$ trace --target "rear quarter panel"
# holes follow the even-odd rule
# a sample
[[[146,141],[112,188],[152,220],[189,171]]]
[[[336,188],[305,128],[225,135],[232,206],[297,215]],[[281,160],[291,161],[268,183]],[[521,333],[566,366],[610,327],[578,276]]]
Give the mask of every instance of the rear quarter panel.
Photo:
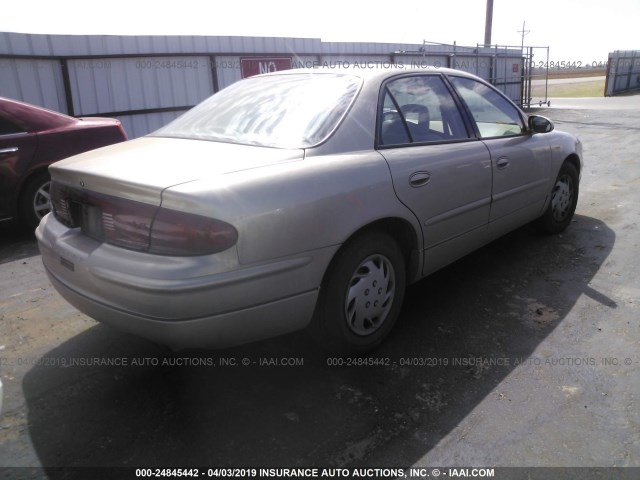
[[[50,163],[64,159],[74,155],[126,140],[122,132],[115,124],[111,125],[98,125],[84,126],[80,123],[73,128],[57,129],[38,133],[38,149],[37,162],[41,164]]]
[[[342,244],[357,230],[379,219],[391,217],[407,220],[419,233],[420,227],[412,213],[398,201],[393,188],[388,167],[383,157],[375,151],[360,151],[347,154],[310,157],[303,160],[224,175],[214,179],[197,181],[173,187],[163,192],[163,207],[193,212],[227,221],[236,227],[239,233],[237,248],[241,264],[250,264]]]

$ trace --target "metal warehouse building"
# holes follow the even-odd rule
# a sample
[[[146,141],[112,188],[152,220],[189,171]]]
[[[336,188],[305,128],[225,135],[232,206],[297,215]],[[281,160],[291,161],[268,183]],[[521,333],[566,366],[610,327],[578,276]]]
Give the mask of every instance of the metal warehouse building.
[[[640,51],[617,51],[609,53],[607,66],[608,64],[605,88],[605,96],[610,96],[633,91],[640,90]]]
[[[408,68],[432,66],[457,68],[481,76],[496,86],[517,103],[524,103],[525,94],[526,64],[522,50],[497,46],[489,48],[424,43],[418,44],[358,43],[324,42],[316,38],[296,38],[189,36],[85,36],[27,34],[0,32],[0,96],[21,100],[75,116],[106,116],[120,119],[129,137],[133,138],[144,135],[160,127],[217,91],[244,77],[264,72],[291,68],[334,67],[349,65],[364,68],[386,68],[397,66]]]

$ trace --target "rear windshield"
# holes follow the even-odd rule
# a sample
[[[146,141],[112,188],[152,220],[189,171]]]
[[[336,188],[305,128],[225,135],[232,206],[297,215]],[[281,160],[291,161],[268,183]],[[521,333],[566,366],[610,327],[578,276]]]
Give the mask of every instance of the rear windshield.
[[[240,81],[220,91],[156,132],[152,136],[187,138],[284,148],[307,148],[321,143],[332,133],[352,103],[361,84],[360,77],[346,74],[299,73],[295,74],[254,77]]]

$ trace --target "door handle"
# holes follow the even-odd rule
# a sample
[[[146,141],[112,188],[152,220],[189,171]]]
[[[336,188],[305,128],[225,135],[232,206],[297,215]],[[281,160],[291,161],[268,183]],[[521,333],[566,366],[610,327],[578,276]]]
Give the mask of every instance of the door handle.
[[[19,150],[18,147],[7,147],[3,148],[0,148],[0,155],[5,154],[14,153],[18,151]]]
[[[496,163],[497,168],[501,169],[506,167],[509,166],[509,162],[508,158],[504,157],[502,157],[498,159]]]
[[[410,185],[415,188],[423,186],[430,182],[431,175],[429,172],[416,172],[411,175],[409,181]]]

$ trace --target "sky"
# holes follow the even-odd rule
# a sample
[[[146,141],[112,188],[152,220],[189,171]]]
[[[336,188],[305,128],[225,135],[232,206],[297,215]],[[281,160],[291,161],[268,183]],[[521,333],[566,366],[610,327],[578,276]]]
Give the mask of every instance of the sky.
[[[137,0],[109,0],[105,2],[89,2],[85,0],[31,0],[5,3],[0,20],[0,31],[32,33],[129,35],[228,35],[320,38],[324,41],[411,43],[433,42],[473,46],[484,41],[486,0],[411,0],[379,2],[370,1],[324,0],[317,2],[283,0],[234,0],[230,1],[202,0],[161,1]],[[520,31],[526,21],[524,45],[550,47],[550,60],[584,64],[606,61],[609,51],[640,49],[640,39],[636,33],[640,23],[640,0],[494,0],[492,44],[520,46],[522,39]],[[546,60],[545,50],[534,50],[534,62]]]

